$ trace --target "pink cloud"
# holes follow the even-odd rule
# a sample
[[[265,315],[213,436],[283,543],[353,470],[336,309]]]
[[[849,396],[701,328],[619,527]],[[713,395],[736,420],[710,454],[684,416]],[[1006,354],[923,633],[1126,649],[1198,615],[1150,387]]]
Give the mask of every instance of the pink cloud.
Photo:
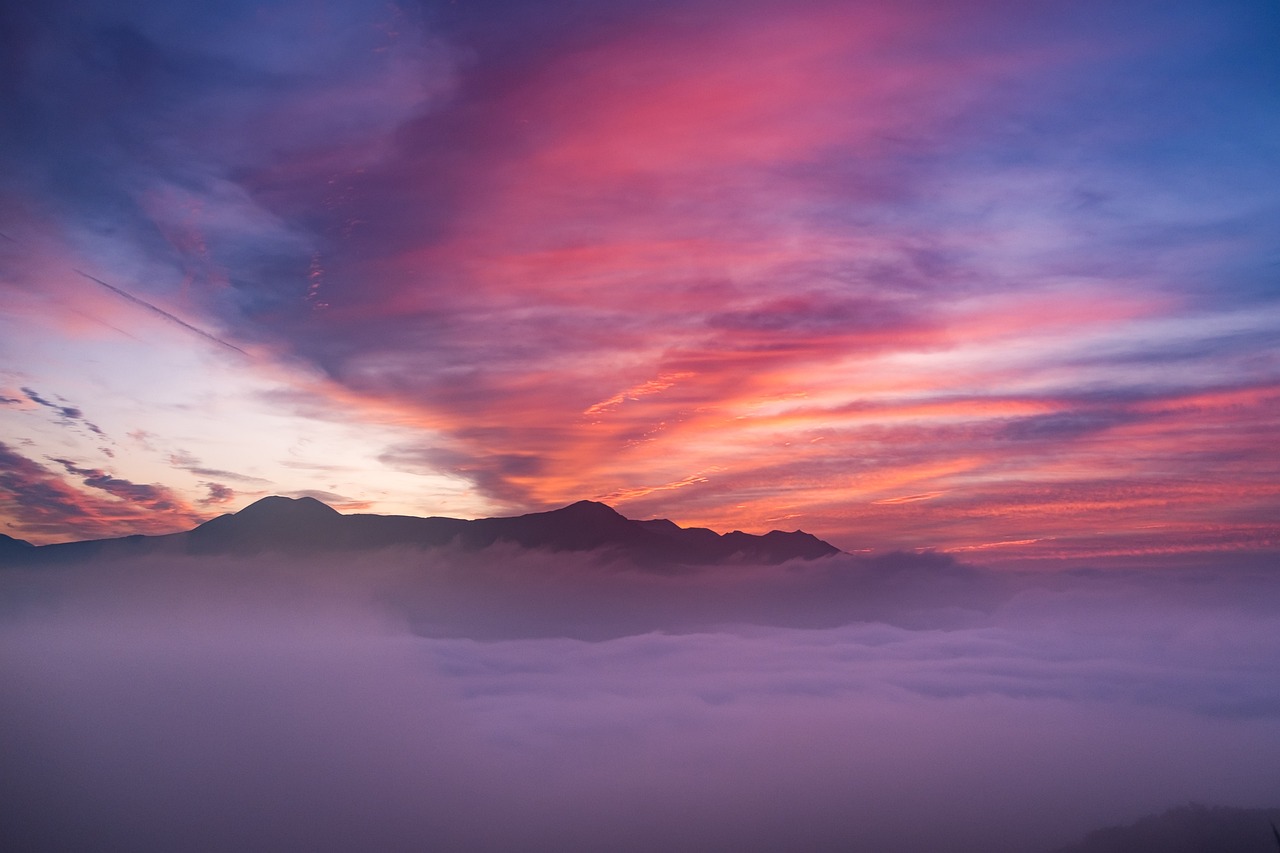
[[[95,469],[83,469],[66,460],[56,460],[72,475],[83,478],[82,484],[111,496],[104,498],[74,487],[58,474],[0,442],[0,517],[25,537],[36,543],[128,535],[134,533],[161,534],[187,529],[206,518],[165,486],[133,483]]]

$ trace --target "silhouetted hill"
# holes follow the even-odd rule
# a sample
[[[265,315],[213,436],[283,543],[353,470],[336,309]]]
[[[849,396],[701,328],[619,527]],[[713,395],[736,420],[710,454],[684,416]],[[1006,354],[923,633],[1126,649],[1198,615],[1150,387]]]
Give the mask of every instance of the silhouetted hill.
[[[1090,833],[1078,844],[1058,850],[1054,853],[1276,853],[1278,845],[1272,826],[1280,823],[1280,809],[1249,809],[1187,805],[1156,815],[1145,817],[1129,826],[1100,829]]]
[[[643,563],[706,564],[737,561],[774,564],[793,559],[812,559],[841,553],[833,546],[807,533],[772,531],[762,536],[736,531],[722,535],[703,528],[683,528],[666,519],[638,521],[628,519],[601,502],[580,501],[560,509],[518,516],[466,520],[443,517],[386,516],[366,514],[344,515],[315,499],[272,496],[262,499],[236,513],[212,519],[187,532],[152,537],[140,536],[0,550],[0,561],[8,564],[54,562],[155,553],[192,554],[246,554],[264,552],[295,554],[366,550],[398,546],[429,548],[450,545],[472,551],[503,543],[550,551],[613,551]]]
[[[0,534],[0,563],[4,562],[12,555],[13,557],[20,558],[34,547],[27,541],[8,536],[4,534]]]
[[[202,524],[185,534],[189,551],[195,553],[240,553],[267,550],[314,550],[340,545],[345,516],[318,500],[308,497],[294,499],[272,495],[260,500],[234,514],[223,515]]]

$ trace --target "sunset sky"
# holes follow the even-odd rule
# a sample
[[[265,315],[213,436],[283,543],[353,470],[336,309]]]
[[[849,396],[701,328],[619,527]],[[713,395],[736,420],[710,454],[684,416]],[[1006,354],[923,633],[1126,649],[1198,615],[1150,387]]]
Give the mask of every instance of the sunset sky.
[[[961,0],[678,0],[192,2],[188,0],[0,2],[0,532],[37,543],[180,530],[269,494],[313,495],[343,511],[470,517],[517,514],[595,498],[630,516],[752,532],[803,528],[848,551],[933,548],[983,562],[1275,550],[1280,542],[1280,7],[1272,0]]]

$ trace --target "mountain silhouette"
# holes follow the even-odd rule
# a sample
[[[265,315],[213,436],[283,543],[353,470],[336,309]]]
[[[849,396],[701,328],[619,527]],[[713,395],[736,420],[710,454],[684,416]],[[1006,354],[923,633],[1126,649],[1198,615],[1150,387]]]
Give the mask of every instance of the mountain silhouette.
[[[443,517],[390,516],[367,514],[344,515],[316,499],[272,496],[260,500],[235,513],[217,517],[185,532],[158,536],[136,535],[122,538],[33,546],[19,540],[0,541],[0,564],[29,564],[152,554],[251,554],[256,553],[313,554],[340,551],[363,551],[396,546],[424,548],[451,546],[473,551],[502,543],[549,551],[608,551],[648,564],[706,564],[736,562],[776,564],[795,559],[809,560],[841,553],[837,548],[805,532],[772,531],[762,536],[735,531],[723,535],[704,528],[683,528],[666,519],[640,521],[628,519],[604,503],[583,500],[557,510],[515,516],[468,520]]]
[[[1145,816],[1131,825],[1110,827],[1093,831],[1077,844],[1059,849],[1054,853],[1217,853],[1224,850],[1233,853],[1275,853],[1280,846],[1280,832],[1275,829],[1275,822],[1280,819],[1280,808],[1238,808],[1218,806],[1210,807],[1193,803],[1168,810],[1162,814]]]
[[[20,559],[34,548],[30,543],[23,540],[14,538],[4,534],[0,534],[0,564],[7,561],[11,558]]]

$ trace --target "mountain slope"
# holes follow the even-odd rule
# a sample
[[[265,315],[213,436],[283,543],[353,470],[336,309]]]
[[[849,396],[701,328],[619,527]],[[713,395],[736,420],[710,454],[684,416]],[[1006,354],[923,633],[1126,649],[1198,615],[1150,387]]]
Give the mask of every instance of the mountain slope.
[[[28,541],[14,538],[4,534],[0,534],[0,564],[11,558],[20,559],[34,548]]]

